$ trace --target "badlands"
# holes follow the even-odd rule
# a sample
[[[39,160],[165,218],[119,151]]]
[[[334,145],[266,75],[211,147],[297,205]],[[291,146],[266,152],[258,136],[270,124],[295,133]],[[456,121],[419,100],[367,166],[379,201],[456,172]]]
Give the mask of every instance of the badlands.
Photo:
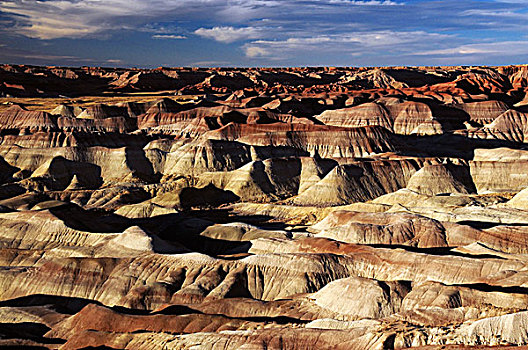
[[[2,65],[0,75],[0,347],[36,349],[424,349],[506,349],[528,344],[528,66],[486,67],[299,68],[241,69],[164,68],[152,69],[75,68]]]

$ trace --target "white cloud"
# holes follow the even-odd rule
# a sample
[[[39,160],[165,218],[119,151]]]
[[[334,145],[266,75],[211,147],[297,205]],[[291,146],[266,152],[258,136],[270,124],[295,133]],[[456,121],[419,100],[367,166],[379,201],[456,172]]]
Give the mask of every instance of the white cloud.
[[[271,52],[261,47],[248,45],[250,46],[245,47],[245,52],[246,56],[251,58],[262,57],[267,57],[271,56]]]
[[[193,19],[225,21],[232,23],[240,22],[262,16],[266,8],[272,8],[282,5],[295,4],[298,0],[287,3],[282,1],[264,0],[153,0],[146,1],[142,0],[49,0],[45,1],[25,0],[0,0],[0,11],[11,16],[18,22],[12,30],[29,37],[43,39],[52,39],[68,37],[79,38],[118,29],[133,30],[139,30],[153,22],[173,21],[177,20],[186,21]]]
[[[331,0],[328,2],[333,3],[337,3],[354,5],[363,6],[390,6],[401,5],[405,5],[405,3],[392,1],[390,0],[381,1],[375,0],[366,1],[354,0]]]
[[[460,56],[469,55],[485,55],[489,56],[498,55],[524,55],[528,54],[528,41],[504,41],[502,42],[496,42],[462,45],[455,47],[443,49],[423,51],[414,53],[415,55],[426,56],[442,56],[447,55],[451,56],[456,55]]]
[[[183,35],[169,35],[161,34],[157,34],[152,36],[153,39],[168,39],[179,40],[183,40],[187,39],[187,37]]]
[[[202,37],[225,43],[230,43],[242,40],[255,39],[263,36],[263,32],[262,28],[249,27],[235,28],[231,26],[217,26],[209,29],[205,28],[200,28],[194,31],[194,33]]]
[[[119,59],[108,59],[104,62],[115,64],[123,64],[124,62],[123,60]]]
[[[228,61],[218,61],[213,60],[209,61],[199,61],[191,63],[190,66],[207,67],[215,67],[228,65],[231,63]]]
[[[381,31],[377,32],[344,33],[333,35],[322,35],[310,37],[294,37],[283,40],[258,40],[245,44],[243,48],[247,57],[254,58],[284,58],[288,56],[311,52],[321,52],[353,56],[357,56],[363,53],[368,53],[372,54],[375,51],[381,51],[385,53],[396,52],[409,54],[423,46],[430,47],[431,44],[444,42],[453,36],[447,34],[429,33],[422,31],[405,32],[389,31]]]
[[[15,17],[19,23],[13,30],[28,37],[43,39],[51,39],[67,37],[83,37],[108,31],[121,29],[136,30],[142,26],[160,19],[184,18],[191,13],[200,13],[205,8],[213,9],[218,6],[222,6],[225,1],[217,0],[153,0],[149,1],[137,0],[85,0],[79,1],[67,0],[34,1],[20,0],[0,0],[0,11]]]
[[[476,9],[472,9],[463,12],[459,15],[464,16],[478,16],[486,18],[494,18],[498,17],[514,19],[524,19],[524,20],[528,18],[528,14],[524,13],[521,13],[509,10],[488,10]]]

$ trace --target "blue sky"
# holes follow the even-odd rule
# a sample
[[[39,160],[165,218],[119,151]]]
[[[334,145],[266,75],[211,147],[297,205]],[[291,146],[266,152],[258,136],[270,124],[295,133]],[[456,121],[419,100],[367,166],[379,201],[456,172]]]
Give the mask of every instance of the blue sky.
[[[190,66],[378,66],[405,65],[499,65],[528,63],[528,0],[484,0],[474,1],[454,0],[438,1],[416,0],[245,0],[148,0],[0,0],[0,62],[68,66],[95,65],[129,67]]]

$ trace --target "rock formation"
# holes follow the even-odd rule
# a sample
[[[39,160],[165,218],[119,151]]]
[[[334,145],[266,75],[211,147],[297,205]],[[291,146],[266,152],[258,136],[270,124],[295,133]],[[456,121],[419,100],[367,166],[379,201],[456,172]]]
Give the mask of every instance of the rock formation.
[[[0,347],[59,349],[173,349],[484,349],[528,346],[528,150],[528,71],[525,66],[494,67],[290,68],[168,68],[146,69],[77,68],[1,65],[0,70],[0,96],[0,126]]]

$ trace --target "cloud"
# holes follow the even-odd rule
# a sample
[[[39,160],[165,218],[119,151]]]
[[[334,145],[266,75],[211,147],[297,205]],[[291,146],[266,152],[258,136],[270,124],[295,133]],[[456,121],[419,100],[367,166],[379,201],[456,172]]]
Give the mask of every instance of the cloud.
[[[234,24],[265,17],[280,17],[288,14],[294,16],[305,8],[317,8],[335,12],[338,6],[356,7],[397,5],[402,3],[390,0],[381,1],[375,0],[360,1],[356,0],[231,0],[153,0],[149,1],[137,0],[48,0],[44,1],[24,0],[0,0],[0,14],[11,16],[16,22],[11,30],[28,37],[48,40],[59,38],[78,38],[102,34],[115,30],[138,30],[157,21],[187,21],[191,20],[220,22]],[[243,28],[234,29],[231,33],[226,33],[228,40],[240,40],[228,38],[256,38],[255,34],[248,33],[242,34]],[[220,34],[212,32],[213,38],[223,38]],[[212,31],[216,28],[233,28],[229,26],[213,26]],[[203,27],[203,33],[208,35],[207,29]]]
[[[190,66],[207,67],[215,67],[229,65],[230,62],[228,61],[218,61],[213,60],[209,61],[199,61],[191,63]]]
[[[187,37],[183,35],[169,35],[161,34],[157,34],[152,36],[153,39],[165,39],[182,40],[187,39]]]
[[[445,58],[451,55],[458,57],[481,56],[480,61],[485,62],[488,57],[500,57],[489,48],[471,45],[501,42],[525,42],[528,29],[528,3],[524,0],[305,0],[39,0],[0,0],[0,43],[16,47],[34,47],[46,43],[53,47],[58,55],[68,56],[72,51],[57,39],[64,38],[82,39],[103,38],[118,43],[125,57],[156,66],[161,62],[173,62],[177,64],[206,61],[227,61],[229,65],[274,64],[281,63],[294,65],[298,62],[348,62],[353,58],[356,65],[378,62],[422,62],[434,56]],[[204,50],[197,49],[179,53],[177,57],[166,52],[154,52],[148,57],[138,57],[127,45],[143,40],[187,40],[191,43],[202,38],[226,44],[240,43],[238,51],[231,45],[224,49],[211,50],[211,42],[200,42]],[[87,47],[87,56],[93,55],[103,61],[101,50],[90,50],[97,43],[84,39],[82,48]],[[18,35],[23,35],[33,40],[19,40]],[[506,57],[510,50],[502,46]]]
[[[91,37],[110,33],[116,30],[137,31],[147,29],[161,34],[152,24],[157,22],[170,23],[198,23],[199,32],[221,42],[230,42],[247,39],[264,38],[264,34],[255,34],[260,30],[252,22],[264,18],[283,24],[284,31],[296,31],[295,25],[299,26],[298,30],[313,34],[313,30],[323,26],[335,33],[342,31],[340,28],[352,25],[363,27],[365,31],[382,30],[403,30],[407,29],[440,27],[447,28],[454,25],[458,28],[497,27],[496,18],[498,12],[511,13],[521,20],[524,15],[522,10],[526,8],[526,1],[514,0],[484,1],[461,1],[457,0],[435,1],[365,0],[153,0],[48,0],[44,1],[26,0],[0,0],[0,15],[8,16],[16,22],[9,27],[10,31],[33,38],[46,39]],[[216,33],[223,29],[223,33]]]
[[[354,5],[361,6],[390,6],[401,5],[405,5],[405,3],[392,1],[388,0],[382,1],[372,0],[368,1],[352,0],[331,0],[328,2],[333,3],[337,3]]]
[[[262,47],[250,45],[249,45],[244,48],[246,56],[250,58],[261,57],[271,57],[272,55],[272,51],[270,51]]]
[[[61,54],[46,52],[42,47],[40,50],[34,49],[31,50],[14,48],[10,45],[6,45],[0,44],[1,49],[0,52],[0,61],[6,62],[30,64],[41,65],[104,65],[121,66],[126,65],[126,61],[116,58],[109,58],[105,57],[99,58],[76,56],[76,55]]]
[[[230,43],[242,40],[255,39],[263,36],[263,31],[261,28],[249,27],[235,28],[231,26],[217,26],[209,29],[205,28],[200,28],[194,31],[195,34],[205,38],[212,39],[219,42]]]
[[[111,64],[123,64],[124,62],[123,60],[119,59],[108,59],[103,62],[105,62]]]
[[[89,58],[85,58],[69,55],[58,55],[42,53],[23,52],[15,52],[5,51],[0,54],[0,58],[6,59],[16,59],[23,58],[27,60],[31,60],[39,62],[50,62],[63,61],[77,64],[81,63],[94,64],[96,60]],[[96,61],[98,62],[106,62],[111,60],[103,60],[105,61]]]
[[[149,1],[139,0],[50,0],[45,1],[23,0],[0,0],[0,14],[8,15],[17,20],[16,26],[10,29],[20,34],[33,38],[45,39],[68,38],[78,38],[115,30],[137,30],[154,22],[161,21],[217,20],[234,22],[246,20],[257,17],[263,14],[263,9],[279,6],[282,2],[263,0],[154,0]]]
[[[454,55],[462,57],[468,55],[488,55],[486,56],[495,55],[528,55],[528,41],[505,41],[503,42],[496,42],[484,43],[461,45],[456,47],[443,49],[418,52],[414,53],[415,55],[428,56],[448,56],[453,57]]]
[[[453,37],[452,35],[435,33],[429,33],[422,31],[405,32],[389,31],[381,31],[377,32],[345,33],[334,35],[322,35],[311,37],[304,37],[298,38],[294,37],[283,40],[259,40],[248,43],[242,47],[247,57],[254,58],[273,58],[277,59],[311,52],[320,52],[344,55],[357,56],[365,53],[372,54],[380,50],[384,54],[392,54],[396,52],[400,54],[410,54],[427,43],[427,45],[434,43],[440,44]]]
[[[224,1],[216,0],[154,0],[150,1],[136,0],[59,0],[37,1],[15,0],[1,0],[0,5],[0,11],[17,19],[17,25],[13,29],[19,33],[29,37],[43,39],[51,39],[67,37],[83,37],[108,31],[121,29],[134,30],[142,26],[155,21],[160,18],[171,19],[184,18],[193,13],[198,13],[207,7],[212,10],[221,5]]]

